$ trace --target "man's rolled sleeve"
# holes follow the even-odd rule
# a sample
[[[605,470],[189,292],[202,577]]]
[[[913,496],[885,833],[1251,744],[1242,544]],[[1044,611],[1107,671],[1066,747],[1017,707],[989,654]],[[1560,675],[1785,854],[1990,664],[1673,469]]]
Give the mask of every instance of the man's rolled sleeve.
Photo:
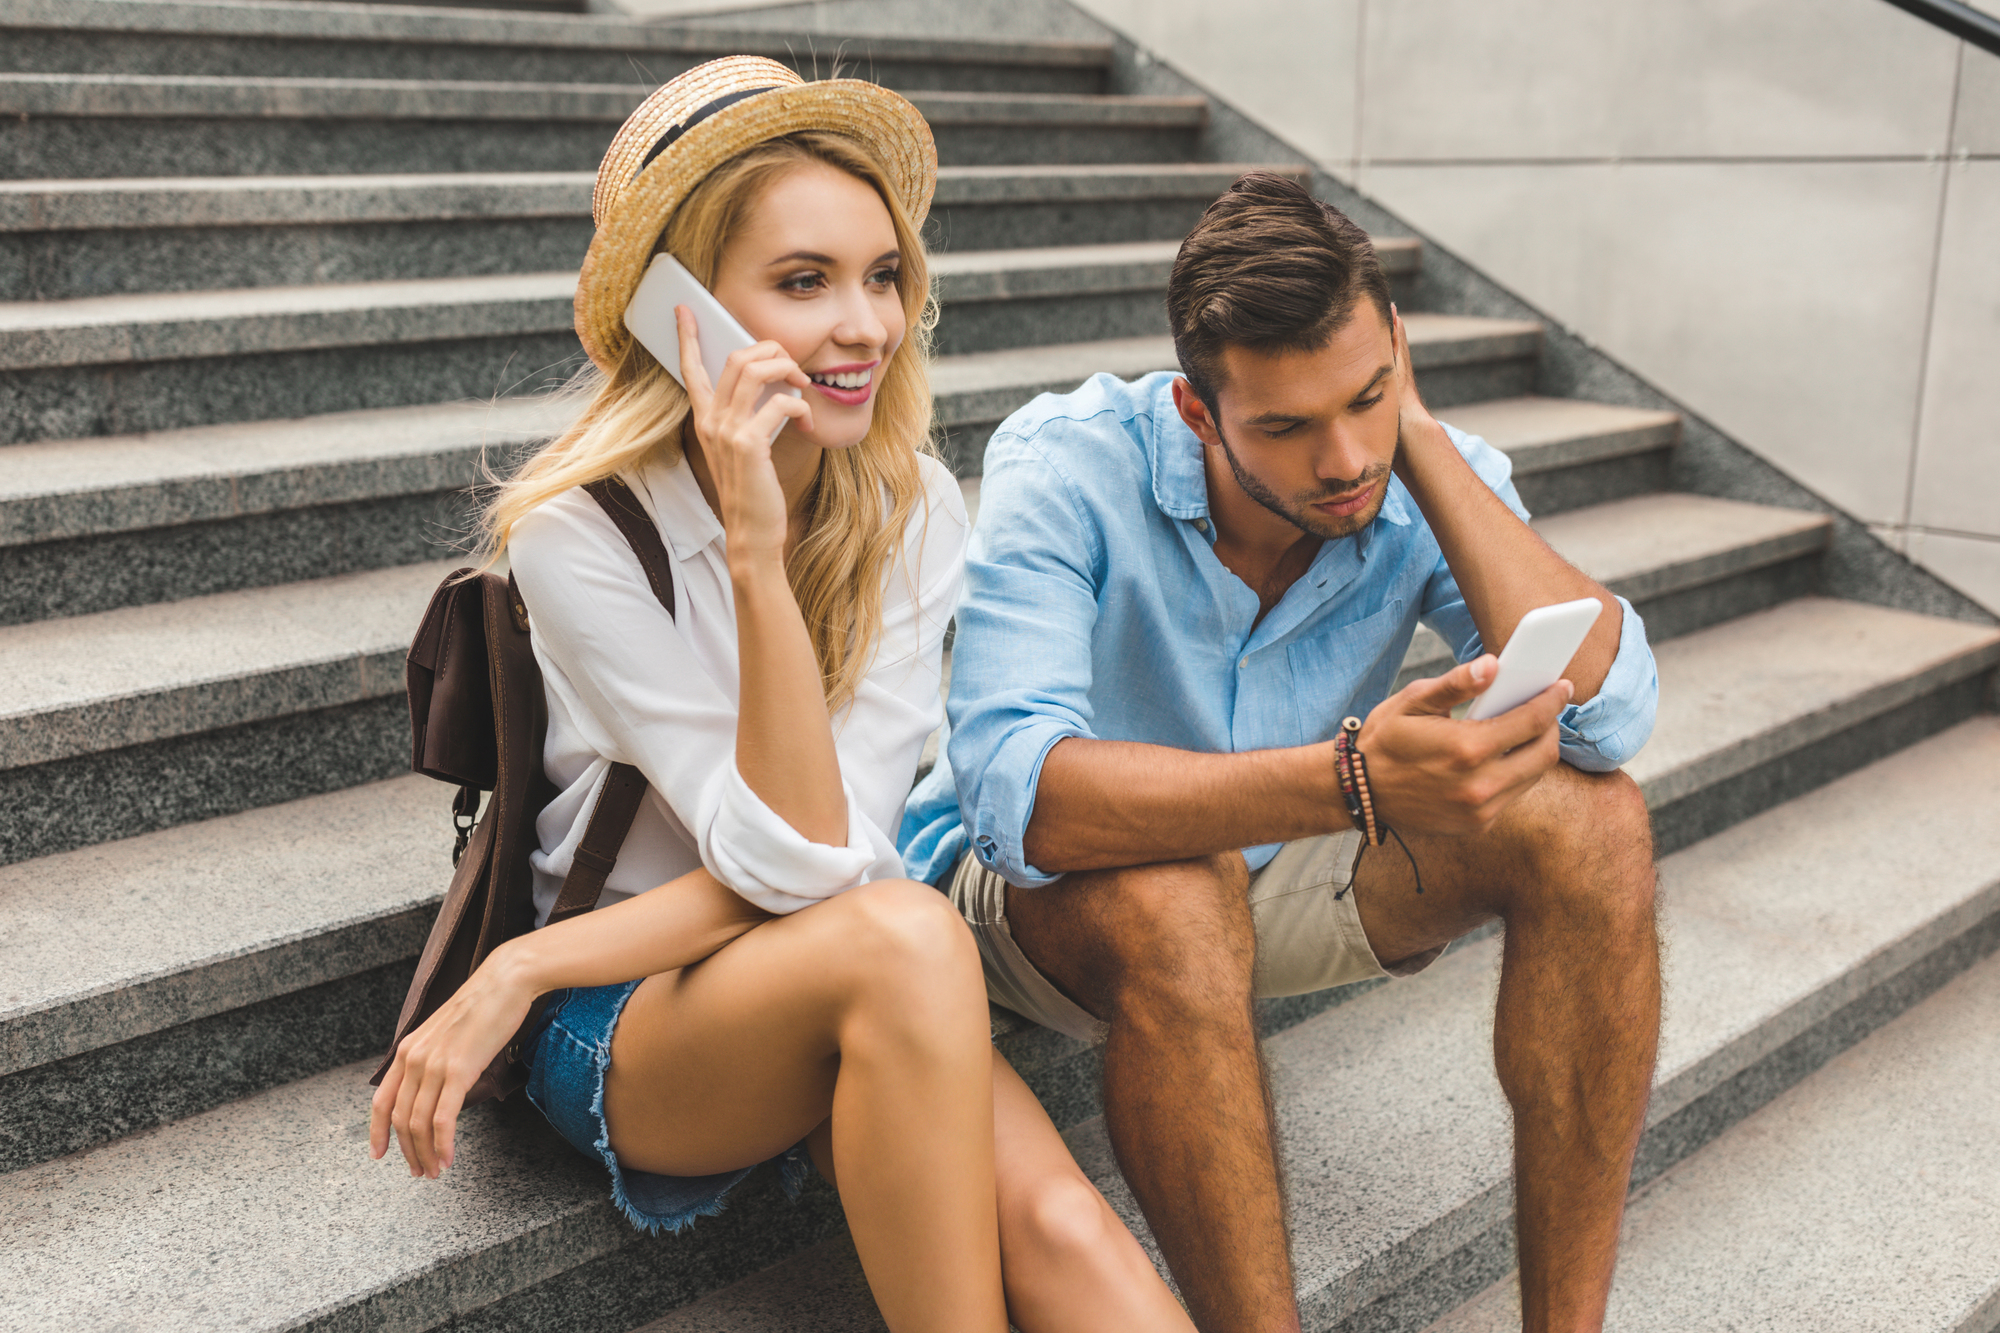
[[[1625,598],[1617,597],[1623,615],[1618,653],[1598,692],[1588,701],[1565,708],[1558,718],[1561,759],[1579,769],[1594,772],[1611,771],[1630,761],[1650,737],[1656,715],[1658,694],[1657,670],[1641,618]],[[1486,650],[1454,576],[1440,553],[1425,593],[1423,621],[1442,636],[1460,663],[1474,659]],[[1511,463],[1505,454],[1479,438],[1445,424],[1446,432],[1473,470],[1525,523],[1530,516],[1511,480]]]
[[[1630,761],[1649,739],[1655,721],[1658,697],[1657,670],[1641,617],[1624,597],[1616,598],[1623,613],[1618,653],[1597,693],[1588,701],[1565,708],[1558,718],[1562,759],[1576,768],[1593,772],[1609,772]]]
[[[954,645],[948,754],[972,851],[984,865],[1017,886],[1040,887],[1059,878],[1028,864],[1024,846],[1043,763],[1051,747],[1068,736],[1091,737],[1092,634],[1102,547],[1067,481],[1045,456],[1025,441],[1002,434],[988,445],[979,519],[970,547]]]

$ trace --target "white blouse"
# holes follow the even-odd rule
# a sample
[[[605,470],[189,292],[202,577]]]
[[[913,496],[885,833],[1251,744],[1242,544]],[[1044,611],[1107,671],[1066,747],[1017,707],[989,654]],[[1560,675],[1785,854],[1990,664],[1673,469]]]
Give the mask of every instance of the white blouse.
[[[520,520],[510,538],[511,565],[529,609],[533,647],[544,677],[549,716],[543,766],[559,793],[537,820],[540,850],[531,855],[538,926],[551,910],[611,764],[627,761],[651,784],[607,883],[600,906],[636,895],[702,866],[753,904],[786,914],[872,880],[905,875],[894,841],[923,745],[942,720],[942,639],[958,598],[969,526],[959,486],[943,464],[919,457],[927,496],[908,521],[902,552],[885,573],[881,632],[872,662],[853,699],[832,718],[850,823],[845,847],[810,842],[777,815],[744,782],[733,759],[739,682],[736,626],[723,529],[684,462],[653,462],[626,479],[659,526],[674,565],[676,614],[670,619],[650,588],[637,557],[610,518],[579,488],[548,501]]]

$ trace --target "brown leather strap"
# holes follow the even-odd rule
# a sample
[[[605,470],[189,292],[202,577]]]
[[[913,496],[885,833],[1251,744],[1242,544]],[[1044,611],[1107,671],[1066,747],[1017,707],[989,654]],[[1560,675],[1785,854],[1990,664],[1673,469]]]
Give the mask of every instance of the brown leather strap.
[[[552,923],[594,909],[649,785],[644,773],[630,764],[614,764],[600,793],[548,921]],[[657,599],[671,616],[676,611],[671,561],[658,528],[625,483],[613,475],[584,487],[613,520],[636,554]],[[526,616],[517,588],[510,582],[509,591],[517,616]]]
[[[655,595],[671,616],[675,611],[675,597],[671,561],[656,524],[623,480],[613,475],[584,487],[619,528],[637,556]]]
[[[649,785],[646,778],[635,766],[614,763],[600,793],[558,897],[548,917],[549,924],[594,909]]]

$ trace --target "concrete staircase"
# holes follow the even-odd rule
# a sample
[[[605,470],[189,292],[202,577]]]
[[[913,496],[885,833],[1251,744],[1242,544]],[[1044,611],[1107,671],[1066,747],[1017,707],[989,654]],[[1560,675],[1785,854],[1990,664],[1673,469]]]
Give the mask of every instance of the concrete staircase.
[[[285,3],[0,0],[0,958],[0,1328],[621,1329],[878,1328],[825,1186],[794,1207],[763,1179],[683,1237],[639,1240],[610,1210],[602,1177],[519,1104],[474,1110],[453,1173],[431,1184],[364,1157],[366,1086],[449,867],[448,791],[408,775],[400,656],[469,513],[463,488],[561,427],[563,409],[535,396],[579,364],[568,308],[596,161],[615,126],[654,83],[719,52],[826,53],[913,96],[935,125],[945,165],[931,231],[945,312],[935,382],[950,455],[973,496],[985,435],[1036,392],[1173,365],[1160,299],[1177,237],[1245,164],[1295,159],[1114,41],[816,37],[568,16]],[[1968,1169],[1985,1105],[1954,1082],[1992,1076],[1993,951],[2000,925],[2000,722],[1991,715],[2000,633],[1779,482],[1742,483],[1703,423],[1621,391],[1587,402],[1578,385],[1623,383],[1525,312],[1469,297],[1452,259],[1384,226],[1378,242],[1407,311],[1421,377],[1439,415],[1504,447],[1551,543],[1640,606],[1656,641],[1664,693],[1657,737],[1632,767],[1655,811],[1670,945],[1668,1023],[1620,1319],[1712,1326],[1750,1293],[1754,1255],[1782,1255],[1788,1278],[1847,1274],[1880,1215],[1903,1246],[1965,1259],[1879,1327],[1985,1331],[2000,1321],[2000,1263]],[[1310,1329],[1419,1329],[1504,1276],[1511,1264],[1506,1112],[1489,1068],[1496,941],[1485,939],[1395,989],[1362,987],[1265,1006],[1291,1176],[1301,1291]],[[998,1037],[1119,1207],[1138,1222],[1103,1139],[1090,1051],[1001,1015]],[[1692,1306],[1645,1296],[1693,1262],[1715,1277]],[[1506,1318],[1504,1289],[1456,1316],[1469,1331]],[[1405,670],[1428,673],[1442,648],[1422,637]],[[1707,1209],[1742,1219],[1704,1238]],[[1805,1297],[1791,1322],[1827,1326]]]

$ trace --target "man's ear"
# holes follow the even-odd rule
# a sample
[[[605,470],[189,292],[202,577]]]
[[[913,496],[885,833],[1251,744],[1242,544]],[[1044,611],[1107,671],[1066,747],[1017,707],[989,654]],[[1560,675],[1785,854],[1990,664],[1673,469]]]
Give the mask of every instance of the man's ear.
[[[1207,446],[1220,445],[1220,433],[1208,408],[1185,377],[1175,377],[1172,383],[1173,398],[1178,414],[1191,431]]]

